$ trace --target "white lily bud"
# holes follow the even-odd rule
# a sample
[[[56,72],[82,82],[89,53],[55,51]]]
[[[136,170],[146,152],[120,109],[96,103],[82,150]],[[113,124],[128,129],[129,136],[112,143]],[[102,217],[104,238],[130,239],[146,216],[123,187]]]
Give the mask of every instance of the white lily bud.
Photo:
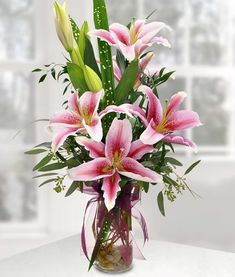
[[[69,16],[67,10],[67,6],[65,2],[62,7],[58,2],[55,2],[54,5],[53,11],[54,13],[56,30],[58,37],[62,44],[66,50],[66,51],[70,52],[73,50],[74,46],[74,40],[72,28]]]

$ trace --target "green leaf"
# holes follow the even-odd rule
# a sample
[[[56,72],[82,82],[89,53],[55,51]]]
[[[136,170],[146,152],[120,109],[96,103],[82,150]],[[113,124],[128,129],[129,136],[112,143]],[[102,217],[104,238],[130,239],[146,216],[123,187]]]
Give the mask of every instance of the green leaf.
[[[35,171],[46,165],[52,160],[53,156],[53,155],[50,154],[48,155],[41,160],[38,164],[34,166],[33,171]]]
[[[112,58],[111,47],[105,42],[98,39],[99,56],[101,68],[101,73],[102,77],[103,87],[105,91],[105,94],[103,102],[107,107],[107,103],[111,104],[113,103],[114,81]],[[106,7],[105,0],[93,0],[93,12],[95,28],[100,29],[109,30],[109,25]]]
[[[39,80],[39,83],[43,82],[47,76],[47,74],[44,74],[44,76],[43,74]]]
[[[84,184],[82,182],[74,181],[69,188],[65,195],[65,197],[68,197],[69,196]]]
[[[87,21],[85,21],[82,26],[80,32],[79,40],[78,44],[81,56],[84,61],[84,56],[86,44],[86,36],[89,30],[88,24]]]
[[[79,89],[82,93],[86,91],[88,91],[88,86],[87,88],[86,82],[84,76],[83,70],[77,65],[72,63],[67,63],[67,68],[69,76],[73,86],[75,89]]]
[[[37,68],[31,71],[34,73],[35,72],[41,72],[43,70],[39,68]]]
[[[94,263],[100,248],[103,243],[106,239],[110,229],[110,222],[105,218],[104,220],[101,228],[97,238],[96,241],[91,257],[88,270],[90,270]]]
[[[40,184],[39,187],[40,187],[46,184],[56,181],[55,177],[54,179],[49,179]]]
[[[128,98],[131,89],[132,90],[133,89],[136,79],[138,72],[138,62],[139,61],[135,60],[131,63],[130,63],[123,74],[121,79],[115,91],[115,95],[114,96],[116,104],[118,105],[122,103]]]
[[[164,200],[163,194],[162,191],[160,192],[159,193],[157,197],[157,199],[158,207],[162,215],[165,216]]]
[[[70,169],[77,166],[81,164],[82,163],[75,158],[70,158],[70,159],[66,161],[66,163],[69,169]]]
[[[118,50],[117,49],[116,60],[116,61],[121,72],[123,74],[125,70],[128,65],[128,63],[126,59],[122,53]]]
[[[26,151],[25,154],[28,154],[33,155],[42,153],[47,151],[49,150],[41,149],[34,149],[32,150]]]
[[[172,179],[168,176],[164,175],[163,177],[163,181],[177,188],[178,188],[178,183],[174,180]]]
[[[39,175],[33,177],[33,179],[44,177],[53,176],[58,175],[58,173],[48,173]]]
[[[79,28],[74,20],[70,17],[70,20],[72,28],[74,38],[78,45],[79,41],[79,38],[80,32]]]
[[[45,142],[40,144],[39,144],[35,146],[34,147],[34,148],[43,147],[50,149],[51,147],[51,142]]]
[[[47,165],[39,169],[38,171],[44,172],[49,171],[58,170],[56,169],[61,169],[67,166],[67,164],[65,163],[54,163]]]
[[[174,158],[170,157],[165,157],[165,162],[168,163],[172,164],[173,165],[179,166],[183,166],[183,164]]]
[[[147,182],[141,181],[136,182],[138,183],[138,184],[145,192],[146,194],[149,190],[149,183]]]
[[[102,79],[101,74],[99,68],[97,64],[93,48],[91,43],[89,39],[87,37],[86,40],[86,45],[84,57],[84,63],[94,70],[101,80],[101,77]]]
[[[51,74],[54,80],[56,80],[56,72],[54,68],[51,69]]]
[[[159,78],[155,81],[155,85],[159,86],[160,85],[166,82],[171,76],[172,75],[176,72],[174,71],[170,71],[172,72],[169,72],[165,74],[161,77]]]
[[[188,174],[189,173],[202,161],[200,160],[198,160],[198,161],[194,163],[185,171],[184,175]]]

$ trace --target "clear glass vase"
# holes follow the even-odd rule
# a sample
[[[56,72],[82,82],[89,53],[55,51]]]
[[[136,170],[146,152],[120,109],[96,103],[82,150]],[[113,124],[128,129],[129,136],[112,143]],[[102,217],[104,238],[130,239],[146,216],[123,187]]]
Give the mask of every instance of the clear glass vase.
[[[129,182],[122,190],[116,201],[116,205],[112,210],[108,212],[105,206],[103,199],[99,200],[97,205],[96,218],[93,225],[93,231],[96,240],[101,238],[101,242],[99,248],[96,258],[95,264],[96,268],[104,272],[114,273],[123,272],[130,270],[132,266],[133,256],[133,250],[131,232],[132,225],[131,216],[131,207],[132,209],[131,200],[131,193],[133,186],[132,182]]]

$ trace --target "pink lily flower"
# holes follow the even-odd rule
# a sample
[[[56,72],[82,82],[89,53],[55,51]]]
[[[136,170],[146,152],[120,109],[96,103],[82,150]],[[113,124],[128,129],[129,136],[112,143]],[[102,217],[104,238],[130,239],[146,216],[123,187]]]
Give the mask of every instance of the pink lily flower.
[[[61,131],[54,136],[52,143],[52,149],[55,153],[62,144],[63,144],[67,137],[71,135],[75,135],[77,132],[82,133],[88,133],[93,140],[97,141],[101,141],[103,134],[101,119],[98,115],[97,110],[101,99],[103,95],[103,91],[93,93],[95,92],[85,92],[79,99],[77,93],[73,93],[70,97],[68,104],[68,110],[66,110],[53,116],[50,121],[50,126],[58,125],[64,127]]]
[[[154,53],[152,52],[148,52],[144,57],[140,59],[139,64],[139,73],[138,73],[134,87],[134,89],[137,89],[141,84],[140,78],[141,78],[142,73],[144,73],[148,65],[153,58],[154,57]],[[119,82],[121,80],[122,74],[120,68],[118,66],[117,62],[115,58],[113,58],[113,62],[114,76],[117,82]]]
[[[157,35],[162,28],[166,27],[165,23],[159,22],[154,22],[146,24],[146,20],[133,20],[129,30],[126,26],[125,26],[118,23],[114,23],[110,25],[109,31],[101,29],[95,30],[89,33],[95,36],[106,42],[111,46],[113,46],[120,50],[125,57],[128,61],[132,61],[136,58],[140,56],[146,49],[154,44],[162,45],[168,47],[170,47],[168,40],[162,37],[157,37]]]
[[[181,104],[186,96],[186,93],[180,92],[172,96],[165,110],[163,111],[160,101],[150,88],[146,86],[142,86],[138,89],[147,95],[149,101],[147,117],[145,118],[144,123],[146,130],[141,134],[140,139],[144,144],[152,145],[160,141],[185,145],[195,149],[196,145],[189,139],[181,136],[172,134],[172,132],[200,126],[201,124],[198,114],[196,112],[185,110],[178,110]]]
[[[143,144],[140,140],[132,142],[132,128],[130,122],[126,119],[122,120],[114,119],[108,132],[106,139],[106,144],[99,142],[95,142],[90,139],[81,136],[76,139],[79,144],[84,146],[90,153],[90,156],[95,159],[69,170],[69,175],[72,180],[83,181],[91,181],[101,179],[103,179],[102,189],[104,192],[104,198],[107,209],[110,210],[115,206],[115,201],[117,196],[117,192],[120,191],[119,183],[121,179],[120,175],[122,175],[137,180],[153,183],[161,182],[162,176],[145,167],[135,160],[141,159],[144,154],[152,152],[154,148],[152,146]]]

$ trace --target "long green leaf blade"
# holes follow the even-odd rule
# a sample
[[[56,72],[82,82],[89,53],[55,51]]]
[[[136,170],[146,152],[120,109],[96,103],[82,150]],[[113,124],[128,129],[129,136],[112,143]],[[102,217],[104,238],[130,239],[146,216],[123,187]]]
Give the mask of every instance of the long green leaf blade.
[[[106,106],[108,104],[106,103],[112,104],[113,102],[114,80],[113,68],[112,59],[111,47],[105,42],[98,39],[99,56],[100,60],[101,67],[101,71],[103,86],[105,91],[105,95],[104,100]],[[103,0],[93,0],[93,8],[94,22],[96,29],[100,29],[109,30],[109,26],[107,13],[105,1]]]
[[[128,66],[123,74],[121,79],[115,91],[115,101],[117,105],[118,105],[124,102],[127,98],[129,94],[130,90],[132,90],[134,86],[138,72],[138,62],[139,61],[135,60]]]
[[[164,200],[163,194],[162,191],[160,192],[159,193],[157,199],[159,209],[162,215],[165,216]]]
[[[184,175],[188,174],[189,173],[202,161],[200,160],[198,160],[198,161],[194,163],[185,171]]]

